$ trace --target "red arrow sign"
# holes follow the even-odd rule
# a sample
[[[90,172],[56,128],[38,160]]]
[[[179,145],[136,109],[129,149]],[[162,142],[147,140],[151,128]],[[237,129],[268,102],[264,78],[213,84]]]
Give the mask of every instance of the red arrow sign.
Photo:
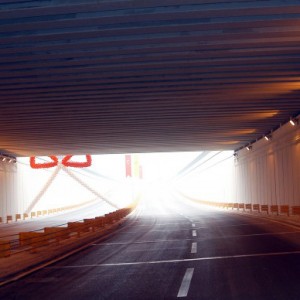
[[[86,161],[84,162],[78,162],[69,160],[74,156],[72,155],[68,155],[64,157],[61,163],[65,166],[67,167],[71,167],[80,168],[87,167],[91,166],[91,161],[92,163],[91,156],[92,155],[86,155]],[[58,165],[58,158],[55,156],[48,156],[50,157],[52,161],[50,162],[40,163],[36,163],[36,157],[30,157],[30,164],[31,168],[35,169],[48,168],[54,167]]]

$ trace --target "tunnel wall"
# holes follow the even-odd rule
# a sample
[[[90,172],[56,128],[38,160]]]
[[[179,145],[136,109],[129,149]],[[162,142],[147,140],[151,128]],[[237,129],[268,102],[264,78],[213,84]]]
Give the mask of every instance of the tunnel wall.
[[[236,153],[234,173],[235,191],[234,192],[235,202],[244,203],[276,205],[288,204],[291,205],[300,205],[300,125],[293,126],[288,122],[272,133],[272,138],[268,141],[263,138],[252,144],[252,149],[248,150],[244,148]]]
[[[91,172],[86,172],[83,170],[75,168],[69,168],[79,181],[74,180],[69,174],[61,170],[53,177],[56,168],[44,169],[32,169],[29,164],[29,158],[17,158],[17,163],[0,162],[0,216],[5,223],[6,216],[12,216],[14,220],[15,214],[21,214],[29,212],[29,207],[33,211],[70,207],[84,205],[97,201],[103,202],[102,209],[108,212],[115,208],[100,199],[97,195],[101,195],[110,199],[110,201],[124,207],[132,202],[132,188],[125,179],[116,181],[112,180],[108,177],[95,175]]]
[[[6,161],[0,161],[0,216],[4,220],[6,216],[11,212],[18,211],[19,207],[18,208],[19,202],[16,200],[17,196],[17,165],[14,163],[9,163]]]

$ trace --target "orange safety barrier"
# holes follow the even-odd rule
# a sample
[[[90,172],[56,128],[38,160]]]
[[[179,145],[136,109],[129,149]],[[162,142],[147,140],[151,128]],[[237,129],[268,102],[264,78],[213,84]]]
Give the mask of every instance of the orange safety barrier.
[[[244,211],[245,207],[245,204],[243,203],[239,203],[238,205],[238,209],[243,209]]]
[[[4,222],[3,221],[1,216],[0,219],[0,223]]]
[[[19,232],[19,247],[30,247],[29,249],[31,253],[36,253],[38,249],[48,246],[52,243],[56,242],[57,243],[62,240],[67,239],[71,237],[72,233],[77,233],[78,238],[82,232],[89,232],[92,227],[93,232],[98,228],[106,226],[104,224],[112,223],[123,218],[127,215],[130,214],[133,209],[132,207],[129,208],[123,208],[105,215],[94,218],[88,219],[84,219],[83,222],[68,222],[68,227],[45,227],[43,232],[37,232],[33,231],[29,232]],[[2,251],[4,253],[1,257],[5,257],[11,255],[11,246],[9,242],[2,242],[0,245],[0,252]]]
[[[45,234],[47,234],[49,239],[51,240],[52,239],[56,240],[56,242],[59,242],[60,240],[67,239],[70,237],[70,232],[68,228],[64,227],[45,227],[44,230]]]
[[[19,244],[22,246],[31,246],[32,253],[33,252],[35,252],[35,249],[39,247],[46,246],[49,244],[49,236],[48,236],[43,232],[21,232],[23,233],[19,233]]]
[[[98,227],[104,227],[105,225],[105,217],[95,217],[95,226]]]
[[[48,235],[43,232],[31,232],[30,236],[29,237],[29,246],[31,246],[31,252],[34,253],[37,251],[37,248],[42,247],[49,245],[49,240],[50,240]]]
[[[43,210],[42,213],[42,215],[47,215],[47,210]]]
[[[37,215],[38,217],[42,215],[42,212],[41,211],[37,211]]]
[[[9,257],[11,254],[11,250],[10,241],[2,240],[0,240],[0,257]]]
[[[223,203],[222,207],[225,208],[229,209],[228,208],[228,203]]]
[[[86,228],[88,232],[91,227],[93,232],[95,231],[95,219],[84,219],[84,223],[86,227]]]
[[[36,212],[31,212],[31,218],[36,217]]]
[[[24,221],[27,217],[28,219],[28,214],[27,213],[23,213],[23,219]]]
[[[105,214],[105,223],[106,223],[110,224],[114,222],[114,219],[111,213],[107,214]]]
[[[31,232],[20,232],[19,235],[19,245],[21,246],[25,246],[29,245],[29,240],[31,236]]]
[[[292,215],[300,215],[300,206],[292,206]]]
[[[268,205],[261,205],[261,212],[267,212],[267,215],[269,213],[269,209]]]
[[[83,232],[84,223],[80,222],[68,222],[67,225],[68,223],[68,228],[70,232],[75,232],[77,233],[77,237],[80,237],[80,233]]]
[[[21,214],[17,214],[15,215],[16,221],[18,220],[21,220]]]
[[[239,205],[239,203],[234,203],[233,206],[233,208],[238,209]]]
[[[251,212],[252,208],[252,205],[250,204],[245,204],[245,210],[250,210]]]
[[[283,214],[287,214],[288,217],[290,214],[290,210],[289,205],[280,205],[280,213]]]
[[[260,205],[258,204],[253,204],[252,207],[252,211],[258,211],[259,213],[260,209]]]
[[[7,223],[10,223],[8,222],[13,221],[13,217],[10,215],[8,216],[7,217]]]
[[[279,209],[278,205],[271,205],[270,208],[270,212],[273,213],[277,213],[275,214],[279,215]]]

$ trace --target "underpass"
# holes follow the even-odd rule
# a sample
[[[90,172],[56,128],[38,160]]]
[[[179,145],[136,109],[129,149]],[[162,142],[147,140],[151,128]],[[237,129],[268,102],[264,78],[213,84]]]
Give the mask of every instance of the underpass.
[[[300,288],[298,282],[300,267],[296,262],[300,253],[300,227],[272,222],[263,218],[255,217],[223,211],[187,201],[179,196],[175,198],[173,194],[162,193],[158,199],[149,194],[141,202],[135,213],[126,221],[121,230],[104,240],[94,242],[83,251],[48,266],[0,289],[0,297],[4,299],[34,299],[38,298],[49,299],[172,299],[184,297],[191,299],[298,299]]]
[[[0,299],[166,299],[171,298],[212,299],[299,299],[299,291],[295,281],[299,277],[300,169],[300,54],[300,5],[298,0],[163,0],[105,0],[7,0],[0,3]],[[138,162],[142,154],[156,157],[146,166]],[[179,166],[183,153],[190,158]],[[149,173],[156,175],[156,180],[149,180]]]

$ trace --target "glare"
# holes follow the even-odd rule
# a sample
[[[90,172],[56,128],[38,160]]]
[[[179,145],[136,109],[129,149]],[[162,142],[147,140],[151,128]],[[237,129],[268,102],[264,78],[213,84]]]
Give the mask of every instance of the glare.
[[[201,151],[197,152],[139,153],[130,154],[92,155],[92,166],[85,168],[78,168],[64,167],[55,175],[55,169],[60,167],[60,163],[54,167],[46,169],[30,169],[29,158],[18,158],[20,177],[24,178],[19,192],[24,204],[24,209],[32,203],[33,199],[37,199],[37,195],[42,194],[35,205],[34,209],[46,209],[73,204],[84,204],[93,201],[101,201],[97,195],[102,195],[120,207],[128,205],[142,193],[144,201],[156,201],[173,206],[177,194],[191,199],[198,199],[210,201],[230,201],[232,193],[233,155],[232,151]],[[71,157],[73,161],[84,162],[86,158],[84,155]],[[37,163],[48,162],[52,160],[48,157],[40,157],[36,159]],[[131,170],[127,171],[128,163],[125,158],[130,155]],[[63,156],[58,156],[58,162],[62,162]],[[55,178],[49,183],[49,179],[54,174]]]

